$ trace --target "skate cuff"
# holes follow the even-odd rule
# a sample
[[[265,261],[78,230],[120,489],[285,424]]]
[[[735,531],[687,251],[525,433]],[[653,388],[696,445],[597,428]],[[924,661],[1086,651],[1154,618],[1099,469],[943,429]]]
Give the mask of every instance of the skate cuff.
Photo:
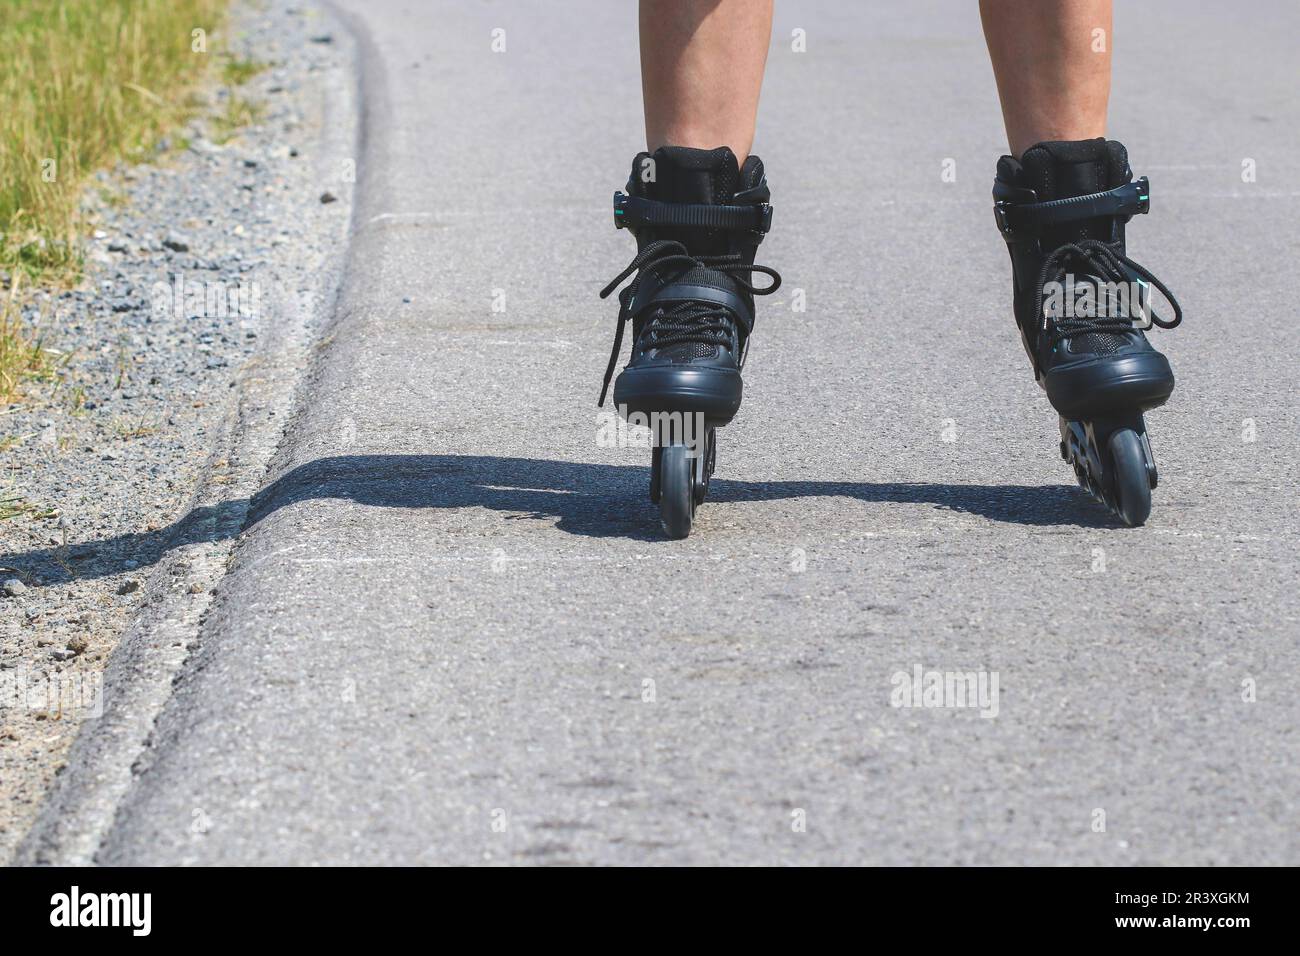
[[[754,232],[761,235],[769,232],[772,216],[772,206],[767,203],[739,205],[727,205],[668,203],[625,194],[620,191],[614,193],[613,205],[616,228],[634,228],[638,226],[696,228]]]
[[[1043,228],[1067,222],[1109,216],[1130,216],[1149,212],[1149,181],[1145,176],[1137,180],[1111,190],[1057,200],[1038,202],[1032,190],[1008,187],[1001,183],[994,183],[995,217],[1000,230],[1006,238],[1018,234],[1035,234]]]

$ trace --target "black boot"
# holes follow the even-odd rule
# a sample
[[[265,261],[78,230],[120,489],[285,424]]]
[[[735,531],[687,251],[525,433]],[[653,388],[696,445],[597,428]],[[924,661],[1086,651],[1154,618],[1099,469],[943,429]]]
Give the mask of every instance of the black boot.
[[[614,401],[620,412],[702,414],[711,426],[726,424],[738,412],[742,396],[741,370],[754,320],[754,295],[774,292],[781,281],[775,270],[753,264],[756,249],[770,225],[771,209],[761,159],[750,155],[741,170],[728,147],[706,150],[670,146],[636,156],[626,195],[615,193],[615,224],[633,231],[639,250],[631,264],[600,294],[605,298],[634,271],[639,274],[620,294],[619,325],[601,396],[601,404],[618,358],[625,322],[633,322],[632,356],[615,383]],[[749,279],[754,271],[772,277],[772,285],[755,290]]]
[[[600,293],[603,299],[635,272],[636,276],[620,294],[618,326],[600,397],[602,405],[619,357],[626,323],[633,323],[631,358],[615,382],[614,401],[620,414],[650,426],[654,443],[649,496],[659,505],[662,525],[670,538],[688,536],[697,505],[704,500],[716,460],[716,428],[729,423],[739,409],[743,391],[741,373],[754,323],[754,296],[773,293],[782,281],[774,269],[754,265],[755,250],[770,227],[772,212],[761,160],[751,155],[740,168],[729,147],[706,150],[670,146],[636,156],[627,190],[614,195],[615,225],[633,231],[639,250],[629,266]],[[771,277],[771,285],[757,289],[750,282],[755,271]]]
[[[1147,270],[1126,256],[1125,227],[1132,216],[1149,211],[1150,193],[1146,177],[1134,182],[1123,144],[1101,139],[1041,143],[1026,150],[1021,160],[1005,155],[999,162],[994,187],[996,221],[1009,249],[1013,266],[1015,315],[1038,381],[1060,416],[1060,455],[1073,466],[1078,483],[1132,526],[1146,521],[1158,475],[1142,413],[1167,402],[1175,382],[1168,360],[1147,341],[1143,328],[1171,328],[1181,323],[1181,309],[1169,290]],[[1158,316],[1151,304],[1153,287],[1167,300],[1173,318]]]
[[[1174,377],[1167,359],[1150,345],[1141,328],[1153,324],[1170,329],[1182,320],[1179,306],[1162,283],[1126,256],[1125,225],[1132,216],[1149,211],[1148,181],[1133,182],[1123,144],[1099,139],[1070,142],[1045,142],[1029,148],[1020,161],[1006,155],[999,161],[994,191],[998,223],[1011,253],[1015,286],[1015,315],[1037,376],[1055,410],[1068,420],[1121,412],[1144,411],[1164,404],[1174,388]],[[1175,312],[1169,321],[1150,311],[1150,286],[1157,287]]]

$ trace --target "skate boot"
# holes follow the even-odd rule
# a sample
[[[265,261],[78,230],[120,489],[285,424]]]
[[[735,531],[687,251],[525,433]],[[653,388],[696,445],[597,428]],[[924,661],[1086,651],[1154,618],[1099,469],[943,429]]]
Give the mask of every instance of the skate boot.
[[[1130,525],[1141,525],[1148,517],[1158,476],[1142,413],[1167,402],[1175,383],[1168,360],[1151,346],[1142,329],[1171,328],[1181,323],[1181,308],[1167,288],[1147,270],[1126,256],[1125,227],[1131,216],[1149,212],[1149,184],[1145,176],[1134,183],[1123,144],[1100,139],[1041,143],[1027,150],[1020,161],[1005,155],[999,162],[993,191],[997,224],[1008,246],[1013,266],[1015,316],[1038,381],[1060,417],[1061,455],[1072,466],[1080,485]],[[1152,306],[1153,288],[1167,301],[1173,318],[1162,318]]]
[[[650,498],[659,505],[664,532],[673,539],[688,536],[697,505],[704,500],[716,460],[716,429],[729,423],[741,406],[743,366],[754,321],[754,296],[773,293],[781,280],[774,269],[754,264],[755,250],[770,227],[772,209],[761,160],[751,155],[741,168],[729,147],[707,150],[669,146],[636,156],[626,193],[614,193],[614,225],[632,230],[639,250],[630,264],[600,294],[604,299],[635,272],[635,277],[619,294],[620,309],[615,338],[599,402],[603,405],[620,353],[627,323],[632,323],[632,355],[614,385],[614,402],[620,416],[651,428],[653,444]],[[773,281],[760,289],[752,285],[752,273],[763,273]]]

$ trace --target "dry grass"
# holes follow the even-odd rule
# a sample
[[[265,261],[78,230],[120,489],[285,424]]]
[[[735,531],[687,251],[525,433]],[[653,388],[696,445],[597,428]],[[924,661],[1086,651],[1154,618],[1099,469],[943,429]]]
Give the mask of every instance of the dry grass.
[[[16,398],[21,381],[46,370],[47,356],[36,333],[23,327],[14,294],[22,275],[38,286],[75,281],[82,268],[81,238],[87,230],[81,207],[89,173],[124,159],[130,161],[153,155],[161,137],[195,112],[194,90],[207,81],[217,65],[228,82],[244,81],[261,69],[257,62],[219,58],[212,37],[223,19],[228,0],[0,0],[0,271],[12,274],[0,321],[0,402]]]
[[[0,521],[6,521],[19,516],[23,516],[34,519],[44,519],[56,516],[58,512],[53,508],[37,505],[27,501],[11,487],[0,487]]]
[[[212,140],[219,145],[223,145],[231,140],[240,128],[258,123],[263,117],[264,108],[261,104],[252,102],[240,96],[232,94],[227,100],[224,110],[212,118]]]
[[[5,62],[0,79],[0,262],[41,272],[74,270],[79,266],[80,198],[86,174],[117,159],[138,157],[150,152],[163,132],[185,117],[190,92],[205,78],[213,53],[195,51],[195,30],[204,30],[205,47],[225,8],[225,0],[5,0],[0,8],[0,45]]]
[[[60,354],[45,347],[40,327],[30,328],[23,320],[20,307],[23,282],[21,271],[16,271],[11,278],[10,286],[0,303],[0,401],[9,401],[18,396],[23,381],[32,379],[49,380],[54,377],[59,363]]]

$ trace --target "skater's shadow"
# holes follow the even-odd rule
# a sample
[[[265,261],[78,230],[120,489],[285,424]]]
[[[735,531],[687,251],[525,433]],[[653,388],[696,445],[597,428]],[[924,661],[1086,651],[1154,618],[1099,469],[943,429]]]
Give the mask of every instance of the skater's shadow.
[[[278,511],[304,501],[323,499],[350,501],[368,507],[418,509],[486,508],[501,513],[504,521],[545,521],[572,535],[661,541],[656,512],[647,497],[649,467],[471,455],[357,456],[325,457],[292,469],[252,497],[196,508],[171,525],[153,531],[0,554],[0,567],[17,571],[27,582],[48,584],[104,576],[155,563],[167,551],[188,543],[229,539]],[[873,503],[927,504],[940,509],[979,515],[993,521],[1035,526],[1115,527],[1115,521],[1072,486],[1037,486],[845,481],[741,481],[714,477],[710,490],[711,513],[720,513],[726,503],[826,497]]]

